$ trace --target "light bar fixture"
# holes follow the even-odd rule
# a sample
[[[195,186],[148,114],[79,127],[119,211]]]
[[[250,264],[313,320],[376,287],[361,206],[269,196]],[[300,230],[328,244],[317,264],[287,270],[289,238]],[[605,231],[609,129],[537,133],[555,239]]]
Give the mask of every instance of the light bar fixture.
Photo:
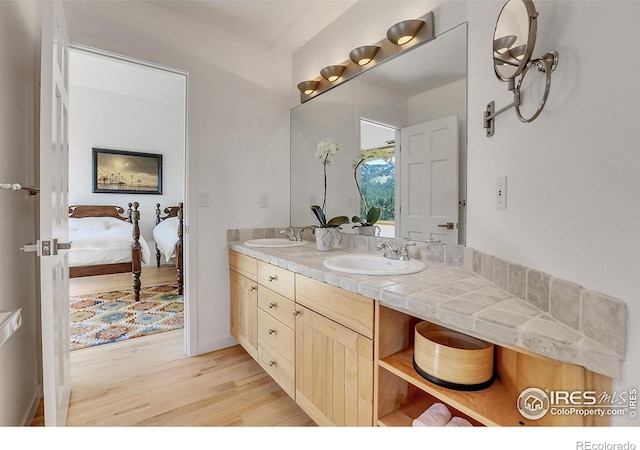
[[[319,76],[314,79],[300,82],[297,87],[300,92],[300,99],[302,103],[322,93],[395,56],[416,46],[427,42],[435,38],[433,12],[429,12],[418,19],[399,22],[389,28],[387,32],[386,37],[372,45],[366,45],[355,48],[349,54],[349,58],[341,63],[324,67],[320,72]]]

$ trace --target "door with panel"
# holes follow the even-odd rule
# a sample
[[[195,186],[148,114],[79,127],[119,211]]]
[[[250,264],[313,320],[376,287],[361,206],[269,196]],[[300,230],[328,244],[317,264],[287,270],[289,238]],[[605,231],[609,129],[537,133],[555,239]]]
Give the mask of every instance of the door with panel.
[[[401,129],[400,172],[400,236],[425,241],[431,239],[436,239],[448,244],[458,244],[458,205],[459,177],[458,170],[459,156],[458,117],[454,115]]]
[[[42,35],[41,40],[40,85],[40,140],[39,169],[40,175],[39,234],[37,248],[40,270],[40,287],[44,405],[45,426],[62,426],[66,424],[71,387],[70,373],[69,326],[69,272],[67,251],[69,247],[68,238],[68,116],[69,112],[68,81],[68,36],[62,4],[58,1],[41,2]]]

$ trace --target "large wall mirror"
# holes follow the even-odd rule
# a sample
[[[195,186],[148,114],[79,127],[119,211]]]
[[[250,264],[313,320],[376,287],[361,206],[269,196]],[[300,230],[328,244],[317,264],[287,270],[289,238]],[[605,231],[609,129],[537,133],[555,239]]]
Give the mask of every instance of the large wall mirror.
[[[323,203],[325,183],[322,161],[314,156],[318,143],[327,137],[336,140],[340,147],[326,171],[326,216],[331,217],[340,215],[361,217],[365,213],[362,198],[369,206],[382,206],[383,213],[377,223],[382,237],[410,238],[420,241],[435,239],[452,244],[465,244],[467,82],[467,27],[465,23],[438,35],[434,40],[418,45],[379,65],[292,109],[291,116],[291,226],[299,227],[317,224],[310,205]],[[355,169],[361,150],[379,149],[384,158],[368,161]],[[342,225],[343,232],[358,232],[353,224]]]

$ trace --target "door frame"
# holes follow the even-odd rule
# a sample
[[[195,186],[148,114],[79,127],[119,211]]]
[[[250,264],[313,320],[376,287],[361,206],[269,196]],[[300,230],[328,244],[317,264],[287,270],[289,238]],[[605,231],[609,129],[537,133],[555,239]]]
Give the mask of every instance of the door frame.
[[[197,356],[197,305],[194,294],[195,278],[190,269],[189,259],[191,243],[190,234],[190,224],[196,222],[196,211],[190,205],[184,211],[183,245],[184,307],[184,351],[187,356]],[[189,72],[123,55],[92,47],[79,44],[69,43],[69,49],[106,57],[112,59],[165,71],[184,76],[186,81],[185,87],[184,144],[183,195],[186,204],[186,199],[190,198],[189,191],[189,177],[190,173],[189,162],[190,158],[189,135],[189,94],[190,76]]]

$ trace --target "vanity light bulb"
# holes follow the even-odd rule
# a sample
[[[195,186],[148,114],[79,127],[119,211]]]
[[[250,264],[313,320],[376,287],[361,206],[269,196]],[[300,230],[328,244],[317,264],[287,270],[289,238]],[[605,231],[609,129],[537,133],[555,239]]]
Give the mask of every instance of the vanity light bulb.
[[[363,58],[358,61],[358,65],[363,66],[369,63],[372,60],[369,58]]]
[[[404,36],[403,36],[398,39],[398,45],[403,45],[407,43],[412,40],[414,36],[408,35]]]
[[[314,89],[306,89],[304,92],[305,95],[309,95],[313,93],[314,91]]]
[[[339,77],[334,75],[335,76],[330,76],[328,80],[328,81],[332,82],[336,81]]]

